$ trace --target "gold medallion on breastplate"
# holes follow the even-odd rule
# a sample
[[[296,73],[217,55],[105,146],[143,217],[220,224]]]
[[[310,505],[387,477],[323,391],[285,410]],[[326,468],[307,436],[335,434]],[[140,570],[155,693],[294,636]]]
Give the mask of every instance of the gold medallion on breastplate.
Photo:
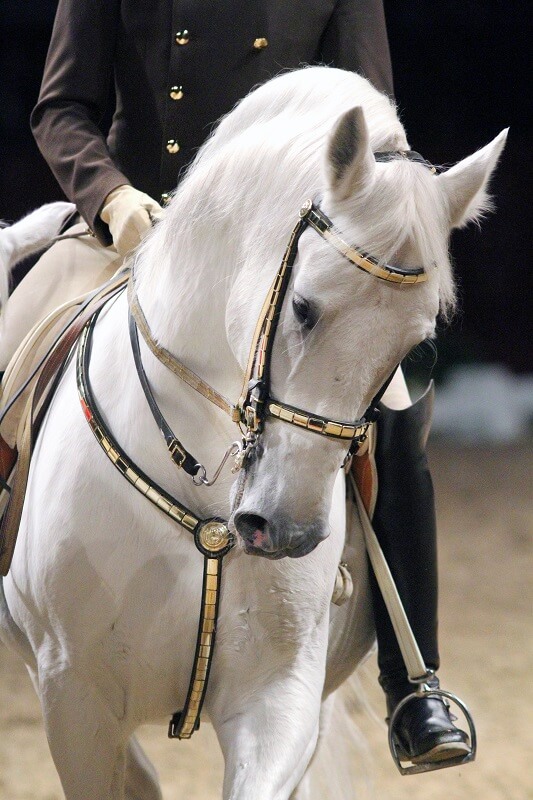
[[[230,539],[230,535],[226,525],[218,521],[213,520],[204,524],[201,528],[198,534],[198,538],[199,542],[204,549],[210,552],[215,553],[219,552],[228,546]]]

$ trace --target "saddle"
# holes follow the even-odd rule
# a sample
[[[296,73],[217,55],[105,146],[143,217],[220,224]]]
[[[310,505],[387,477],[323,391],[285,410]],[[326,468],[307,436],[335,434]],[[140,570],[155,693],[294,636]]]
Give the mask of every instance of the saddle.
[[[0,492],[0,507],[3,511],[0,527],[0,575],[6,575],[9,570],[16,542],[25,497],[33,449],[40,427],[71,354],[72,349],[88,321],[108,300],[124,288],[129,278],[129,270],[123,269],[102,286],[62,305],[32,329],[21,344],[7,367],[2,384],[0,427],[2,462],[8,467],[9,475],[4,475]]]

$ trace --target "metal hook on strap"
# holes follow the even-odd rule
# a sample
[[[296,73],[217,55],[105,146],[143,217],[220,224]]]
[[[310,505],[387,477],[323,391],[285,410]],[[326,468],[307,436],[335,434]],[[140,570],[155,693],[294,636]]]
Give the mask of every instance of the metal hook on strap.
[[[408,695],[399,702],[390,718],[388,739],[391,755],[399,771],[403,775],[418,774],[455,766],[459,766],[474,761],[477,748],[477,739],[475,725],[471,714],[467,706],[461,699],[451,692],[440,689],[432,689],[426,682],[421,682],[416,691]],[[471,750],[464,755],[439,761],[412,764],[404,767],[401,763],[410,761],[409,757],[402,751],[395,734],[395,728],[402,711],[409,702],[424,697],[436,697],[445,698],[455,704],[462,712],[468,725]]]
[[[230,457],[234,457],[237,458],[243,449],[241,442],[235,440],[226,450],[223,457],[212,478],[209,480],[204,466],[201,464],[197,475],[193,477],[193,483],[197,486],[203,485],[206,486],[212,486],[217,480],[221,473],[223,468]]]

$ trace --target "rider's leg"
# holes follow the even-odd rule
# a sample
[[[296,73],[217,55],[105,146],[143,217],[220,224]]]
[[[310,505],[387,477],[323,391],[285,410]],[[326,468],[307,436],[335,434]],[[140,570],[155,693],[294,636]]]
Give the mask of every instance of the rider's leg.
[[[425,450],[431,422],[433,394],[431,389],[412,406],[402,375],[399,371],[381,406],[381,415],[378,419],[375,456],[378,478],[378,488],[373,517],[373,526],[392,573],[416,639],[427,667],[435,671],[439,666],[437,627],[437,563],[436,522],[433,487]],[[447,706],[440,698],[424,699],[410,701],[398,719],[397,731],[400,748],[408,756],[421,763],[444,760],[467,754],[470,749],[467,735],[453,725]],[[408,681],[406,669],[380,590],[372,573],[371,578],[374,612],[378,643],[378,663],[380,670],[380,683],[386,694],[388,714],[392,712],[401,699],[415,689]],[[436,689],[439,683],[435,677],[431,682]]]

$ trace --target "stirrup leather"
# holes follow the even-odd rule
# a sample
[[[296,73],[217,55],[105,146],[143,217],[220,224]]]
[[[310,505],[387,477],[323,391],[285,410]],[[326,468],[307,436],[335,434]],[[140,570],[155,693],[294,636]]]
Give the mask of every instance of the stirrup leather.
[[[474,721],[465,703],[452,693],[441,689],[433,689],[426,683],[433,673],[426,667],[397,590],[391,573],[369,517],[368,513],[355,480],[355,476],[351,473],[351,481],[356,500],[364,535],[366,548],[393,626],[411,684],[418,685],[417,689],[399,702],[389,721],[389,746],[393,760],[402,775],[416,774],[468,763],[475,759],[477,743]],[[408,760],[399,750],[395,734],[395,728],[402,710],[409,701],[426,696],[434,696],[448,699],[457,705],[466,719],[470,733],[471,751],[463,757],[452,758],[442,761],[422,763],[403,766],[401,762]]]

